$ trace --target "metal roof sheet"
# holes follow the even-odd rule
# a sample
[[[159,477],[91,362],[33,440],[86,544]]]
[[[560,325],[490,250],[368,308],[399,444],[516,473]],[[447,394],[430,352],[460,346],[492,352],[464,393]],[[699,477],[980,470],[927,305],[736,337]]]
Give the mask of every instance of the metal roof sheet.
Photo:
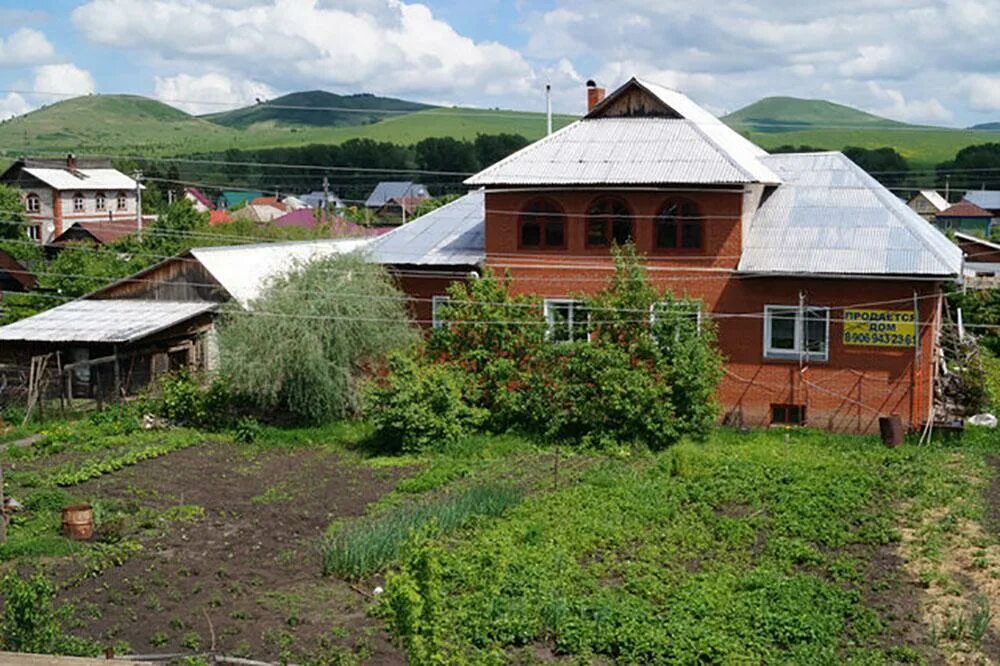
[[[62,168],[25,167],[23,171],[47,184],[57,190],[136,190],[136,181],[115,169],[100,168],[92,169],[77,169],[72,171]]]
[[[633,79],[610,95],[588,116],[526,147],[466,180],[471,185],[663,184],[668,183],[707,184],[780,183],[780,178],[760,160],[767,153],[747,140],[681,93],[650,82]],[[602,109],[632,86],[638,86],[681,117],[675,118],[657,116],[607,117],[600,115]]]
[[[949,207],[949,203],[941,194],[934,190],[921,190],[917,196],[923,196],[937,211],[942,211]]]
[[[996,210],[1000,209],[1000,191],[988,190],[970,190],[965,193],[963,198],[968,201],[973,203],[982,208],[989,210]]]
[[[407,181],[384,181],[378,183],[366,201],[366,207],[373,208],[380,208],[392,199],[407,198],[429,198],[429,193],[424,185]]]
[[[0,340],[10,341],[105,343],[123,344],[132,342],[172,327],[216,308],[217,303],[132,300],[75,300],[0,328]]]
[[[338,240],[326,240],[196,248],[189,251],[233,298],[244,307],[248,307],[251,301],[258,297],[269,280],[301,265],[311,261],[361,249],[368,243],[369,239],[342,239]]]
[[[777,273],[957,276],[961,273],[962,252],[942,234],[841,153],[819,153],[774,155],[762,158],[784,181],[761,206],[753,217],[744,238],[739,271],[751,273]]]
[[[374,261],[384,264],[440,265],[453,265],[472,266],[481,264],[485,259],[485,195],[482,189],[473,191],[454,201],[395,229],[371,242],[367,252]]]

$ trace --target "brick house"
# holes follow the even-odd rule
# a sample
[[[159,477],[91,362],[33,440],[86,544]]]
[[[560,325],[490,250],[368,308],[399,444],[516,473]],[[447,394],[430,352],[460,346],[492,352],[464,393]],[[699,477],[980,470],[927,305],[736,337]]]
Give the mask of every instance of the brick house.
[[[417,318],[438,325],[433,313],[449,282],[486,267],[511,274],[515,291],[544,297],[546,319],[568,338],[587,339],[587,318],[575,296],[603,289],[612,271],[611,244],[631,240],[645,257],[650,278],[658,288],[702,301],[701,317],[714,320],[727,371],[717,393],[728,424],[801,424],[841,431],[872,432],[880,416],[898,414],[913,429],[927,421],[932,411],[936,342],[941,324],[942,284],[959,279],[962,271],[962,251],[840,152],[769,155],[680,93],[634,78],[605,98],[600,88],[588,89],[589,112],[583,119],[531,145],[466,180],[478,190],[372,242],[373,258],[397,271],[403,288],[415,298]]]
[[[29,222],[27,233],[30,238],[44,244],[58,236],[78,222],[113,223],[136,218],[136,181],[115,169],[106,161],[79,161],[72,154],[65,160],[51,160],[19,159],[0,175],[0,182],[21,190],[26,216]]]

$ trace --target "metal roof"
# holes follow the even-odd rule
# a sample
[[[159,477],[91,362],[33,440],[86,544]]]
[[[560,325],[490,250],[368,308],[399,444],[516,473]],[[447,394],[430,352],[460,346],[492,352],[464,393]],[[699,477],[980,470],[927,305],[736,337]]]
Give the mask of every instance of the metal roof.
[[[790,274],[956,276],[961,273],[962,251],[937,230],[841,153],[840,152],[771,155],[762,159],[785,180],[766,200],[754,215],[744,236],[739,271],[746,273]]]
[[[990,212],[972,202],[966,200],[962,200],[937,213],[936,217],[943,218],[991,218],[992,216]]]
[[[633,79],[610,95],[586,117],[526,147],[466,180],[469,185],[537,185],[662,184],[666,183],[707,184],[781,183],[780,178],[761,161],[767,153],[747,140],[681,93],[650,82]],[[637,87],[677,118],[663,115],[607,117],[600,114],[618,97]]]
[[[917,196],[923,196],[937,211],[942,211],[949,207],[949,203],[941,194],[934,190],[920,190]]]
[[[379,182],[366,201],[366,207],[373,208],[380,208],[392,199],[415,198],[429,198],[429,193],[424,185],[407,181],[384,181]]]
[[[133,342],[177,325],[216,308],[217,303],[132,300],[78,300],[70,302],[0,328],[0,340],[7,341],[103,343],[125,344]]]
[[[248,307],[251,301],[258,297],[269,280],[301,265],[311,261],[361,249],[368,243],[369,239],[343,239],[339,240],[326,240],[196,248],[189,253],[199,261],[218,283],[243,307]]]
[[[87,168],[71,170],[63,168],[24,167],[24,172],[40,180],[56,190],[136,190],[136,181],[115,169],[104,168],[88,169]]]
[[[485,259],[485,195],[482,189],[473,191],[454,201],[395,229],[371,242],[367,252],[374,261],[383,264],[448,265],[472,266],[481,264]]]
[[[990,190],[970,190],[965,193],[963,198],[968,201],[973,203],[982,208],[989,210],[996,210],[1000,209],[1000,191]]]

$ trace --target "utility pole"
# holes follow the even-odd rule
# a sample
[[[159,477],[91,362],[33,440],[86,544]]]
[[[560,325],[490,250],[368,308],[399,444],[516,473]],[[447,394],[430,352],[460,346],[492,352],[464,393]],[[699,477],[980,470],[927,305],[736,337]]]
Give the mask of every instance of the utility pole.
[[[136,183],[136,212],[137,234],[140,241],[142,237],[143,220],[142,219],[142,187],[141,183],[142,177],[142,170],[137,170],[134,174],[134,179]]]
[[[323,209],[322,222],[325,225],[327,222],[327,209],[329,205],[329,181],[327,176],[323,176],[323,204],[322,211]]]
[[[545,91],[546,89],[546,103],[547,125],[547,135],[552,134],[552,101],[551,84],[546,84]]]
[[[945,176],[946,183],[945,184],[945,199],[947,202],[950,198],[950,173]]]

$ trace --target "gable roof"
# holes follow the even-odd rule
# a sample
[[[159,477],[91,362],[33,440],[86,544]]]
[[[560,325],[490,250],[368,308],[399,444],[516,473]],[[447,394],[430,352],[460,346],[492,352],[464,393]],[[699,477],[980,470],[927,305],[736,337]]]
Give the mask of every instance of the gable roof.
[[[385,205],[390,199],[406,197],[425,199],[430,197],[429,193],[424,185],[407,181],[384,181],[379,182],[366,201],[365,206],[371,208],[379,208]]]
[[[30,167],[23,167],[23,172],[41,181],[54,189],[62,191],[69,190],[108,190],[135,191],[137,182],[114,168],[79,168],[72,171],[66,168]]]
[[[30,270],[13,257],[0,249],[0,272],[7,276],[16,283],[25,291],[33,289],[37,284],[37,278]],[[0,300],[2,300],[2,295],[0,295]]]
[[[962,253],[951,241],[845,156],[837,152],[769,155],[762,160],[780,175],[784,181],[756,211],[743,240],[743,251],[738,269],[742,273],[771,274],[935,276],[953,277],[961,274]]]
[[[479,189],[392,230],[371,243],[366,251],[372,260],[382,264],[397,265],[445,265],[476,266],[485,262],[485,197],[483,189]]]
[[[937,217],[946,218],[991,218],[992,216],[990,212],[969,201],[962,200],[937,213]]]
[[[219,203],[220,207],[230,208],[263,196],[263,192],[253,191],[225,191],[220,194]]]
[[[935,190],[920,190],[916,196],[918,197],[922,197],[927,201],[938,211],[942,211],[948,208],[950,205],[946,199],[939,193]]]
[[[536,185],[663,184],[667,183],[708,184],[780,183],[781,179],[761,160],[767,153],[740,135],[681,93],[648,81],[633,78],[608,96],[584,118],[524,148],[466,180],[466,184],[479,186]],[[609,115],[619,101],[634,93],[642,94],[653,109],[642,115]]]
[[[1000,210],[1000,191],[992,190],[970,190],[965,193],[963,198],[968,201],[987,210]]]
[[[126,219],[102,222],[94,222],[88,221],[75,223],[66,229],[58,236],[47,244],[51,246],[60,247],[71,241],[81,240],[81,235],[88,235],[94,242],[104,245],[109,244],[119,239],[137,232],[136,219]]]
[[[186,187],[184,190],[185,194],[189,195],[199,203],[210,210],[215,210],[216,206],[205,194],[195,187]]]

